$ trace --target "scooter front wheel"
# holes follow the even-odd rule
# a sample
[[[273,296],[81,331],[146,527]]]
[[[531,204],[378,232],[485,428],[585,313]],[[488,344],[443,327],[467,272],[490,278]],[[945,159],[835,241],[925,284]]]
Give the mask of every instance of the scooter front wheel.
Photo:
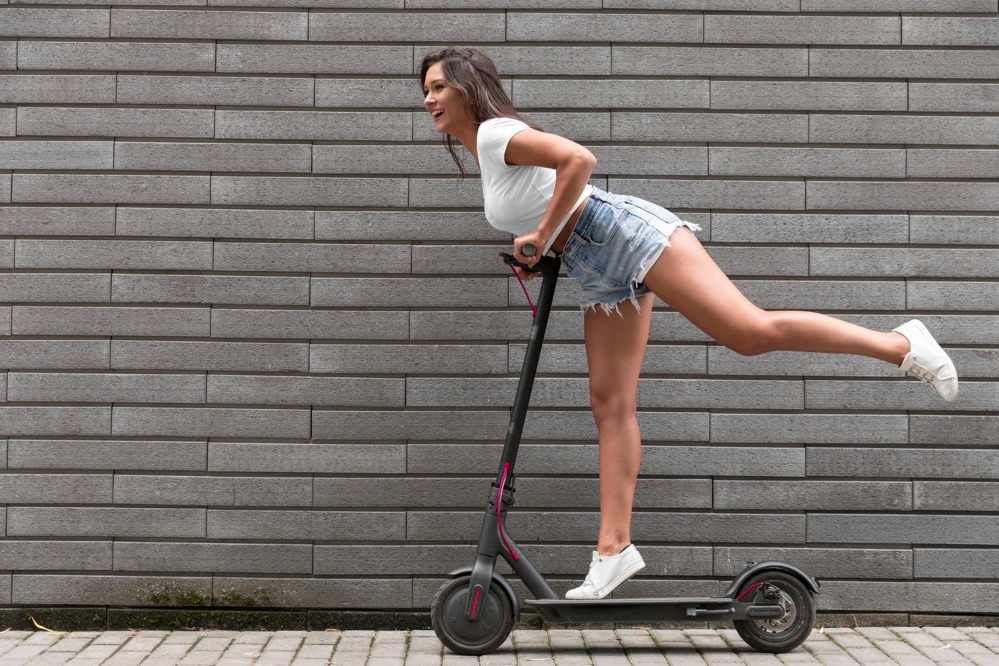
[[[505,592],[494,581],[484,598],[477,620],[470,622],[465,615],[471,576],[466,575],[451,580],[441,586],[436,594],[431,607],[431,624],[440,641],[455,653],[467,655],[480,655],[488,653],[499,647],[510,634],[514,621],[512,603]]]
[[[748,579],[741,589],[738,598],[743,601],[761,605],[779,605],[784,609],[784,616],[776,619],[754,619],[734,621],[735,628],[742,639],[753,648],[762,652],[780,653],[792,650],[805,641],[815,624],[816,612],[811,590],[796,576],[779,571],[763,571]]]

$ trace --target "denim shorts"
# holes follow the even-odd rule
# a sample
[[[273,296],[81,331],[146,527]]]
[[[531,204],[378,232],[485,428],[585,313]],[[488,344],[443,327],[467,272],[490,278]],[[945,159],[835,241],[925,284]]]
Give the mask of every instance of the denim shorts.
[[[655,262],[669,242],[669,237],[681,225],[695,231],[700,230],[700,226],[682,220],[664,208],[635,197],[613,194],[594,188],[563,249],[561,257],[569,276],[579,280],[583,294],[581,308],[585,310],[600,305],[607,314],[615,311],[620,314],[619,304],[627,299],[640,310],[637,297],[651,292],[640,279]]]

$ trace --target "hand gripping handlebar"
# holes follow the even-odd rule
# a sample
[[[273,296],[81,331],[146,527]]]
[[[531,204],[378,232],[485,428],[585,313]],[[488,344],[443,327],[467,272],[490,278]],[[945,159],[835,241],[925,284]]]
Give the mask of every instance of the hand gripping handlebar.
[[[539,268],[529,266],[520,262],[512,255],[507,253],[501,252],[500,254],[506,264],[516,266],[526,271],[534,273],[539,272]],[[530,257],[535,255],[537,251],[536,247],[531,244],[525,244],[522,249],[522,253],[526,256]]]

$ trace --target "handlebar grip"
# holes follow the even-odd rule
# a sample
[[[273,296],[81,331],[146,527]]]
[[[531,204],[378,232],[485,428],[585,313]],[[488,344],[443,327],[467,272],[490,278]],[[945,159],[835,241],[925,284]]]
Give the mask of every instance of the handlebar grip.
[[[532,244],[525,244],[522,248],[522,254],[525,256],[531,257],[535,255],[537,251],[536,247]]]

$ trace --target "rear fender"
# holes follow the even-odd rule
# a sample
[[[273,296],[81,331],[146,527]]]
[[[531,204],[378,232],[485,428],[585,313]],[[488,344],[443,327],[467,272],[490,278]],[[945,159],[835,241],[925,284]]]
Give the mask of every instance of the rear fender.
[[[751,577],[761,572],[768,571],[778,571],[792,575],[800,579],[814,595],[819,593],[820,584],[816,579],[794,565],[777,561],[766,561],[768,562],[753,563],[741,572],[739,574],[723,594],[724,597],[735,598],[745,582]]]

